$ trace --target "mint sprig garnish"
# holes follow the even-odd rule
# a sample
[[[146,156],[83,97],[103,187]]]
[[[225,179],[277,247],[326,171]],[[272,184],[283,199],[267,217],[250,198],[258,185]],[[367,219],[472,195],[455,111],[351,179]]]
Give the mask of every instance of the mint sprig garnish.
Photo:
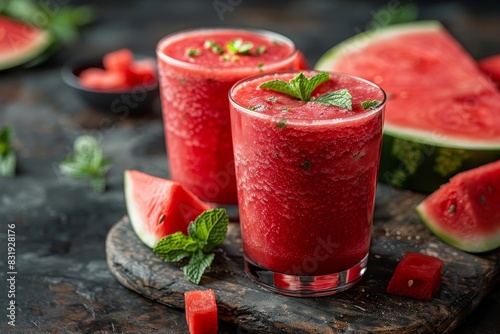
[[[383,102],[379,100],[364,100],[366,101],[362,101],[361,104],[362,108],[367,109],[368,109],[374,108],[378,106]]]
[[[352,97],[347,89],[342,89],[324,94],[313,99],[310,98],[314,90],[320,85],[329,79],[329,73],[325,72],[319,73],[308,79],[301,71],[297,76],[287,82],[279,79],[266,82],[260,85],[259,88],[267,89],[283,93],[306,102],[313,102],[328,105],[333,105],[350,110],[352,110]]]
[[[104,192],[106,185],[105,175],[111,165],[111,159],[103,156],[102,151],[94,137],[84,135],[77,138],[74,143],[73,149],[73,153],[66,156],[59,164],[59,168],[62,174],[76,179],[89,181],[92,189],[99,193]]]
[[[215,41],[211,40],[206,40],[204,43],[204,48],[209,49],[214,53],[217,54],[222,54],[224,53],[224,49],[218,44]]]
[[[269,81],[264,83],[259,86],[260,88],[272,90],[289,95],[303,101],[309,101],[314,90],[318,86],[329,79],[329,74],[326,72],[319,73],[308,79],[301,71],[299,74],[288,82],[278,79]]]
[[[253,43],[249,42],[245,42],[240,38],[236,38],[226,44],[227,49],[231,52],[235,54],[249,54],[251,49],[253,48]]]
[[[216,208],[204,212],[197,217],[195,221],[190,223],[188,227],[188,235],[179,232],[166,236],[160,240],[153,250],[162,259],[167,262],[176,262],[189,257],[189,262],[182,268],[184,273],[191,282],[198,285],[205,270],[210,266],[216,255],[211,251],[224,241],[228,229],[229,219],[225,209]]]
[[[341,89],[336,91],[330,92],[320,96],[313,100],[313,102],[320,103],[326,105],[332,105],[347,109],[352,111],[352,97],[347,89]]]
[[[12,177],[15,175],[16,163],[16,157],[14,149],[12,145],[13,131],[12,127],[8,126],[0,127],[0,176],[8,177]]]

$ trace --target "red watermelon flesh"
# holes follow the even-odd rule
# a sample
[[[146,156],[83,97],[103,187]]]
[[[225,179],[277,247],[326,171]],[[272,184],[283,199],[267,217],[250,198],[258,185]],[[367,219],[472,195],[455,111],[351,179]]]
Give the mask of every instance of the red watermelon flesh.
[[[500,94],[491,80],[479,70],[476,62],[448,32],[438,22],[417,22],[410,24],[398,25],[354,37],[340,44],[324,55],[317,63],[316,69],[328,71],[336,71],[360,76],[379,85],[386,91],[388,98],[385,111],[384,132],[414,138],[433,145],[442,144],[448,147],[489,147],[496,148],[500,146]]]
[[[125,194],[127,210],[131,224],[140,240],[153,249],[159,241],[164,237],[170,234],[180,231],[187,235],[187,229],[190,222],[195,220],[201,213],[211,208],[209,205],[203,202],[192,193],[177,182],[152,176],[142,172],[128,169],[125,173]]]
[[[297,53],[295,63],[295,69],[298,70],[303,70],[310,69],[310,66],[308,61],[304,54],[301,50],[298,50]]]
[[[189,291],[184,293],[185,303],[186,318],[190,334],[218,334],[218,329],[217,306],[214,290],[195,291]]]
[[[468,252],[484,252],[500,247],[500,160],[455,175],[451,180],[426,198],[416,209],[423,222],[427,225],[429,229],[444,241],[455,247]]]
[[[397,295],[423,300],[430,300],[440,288],[441,280],[441,271],[444,263],[438,258],[431,256],[414,252],[407,252],[400,261],[387,287],[387,293]]]
[[[51,46],[53,39],[48,31],[42,30],[19,21],[0,15],[0,70],[6,69],[23,64],[35,58]]]
[[[479,68],[495,82],[500,86],[500,55],[495,55],[479,60],[478,62]]]

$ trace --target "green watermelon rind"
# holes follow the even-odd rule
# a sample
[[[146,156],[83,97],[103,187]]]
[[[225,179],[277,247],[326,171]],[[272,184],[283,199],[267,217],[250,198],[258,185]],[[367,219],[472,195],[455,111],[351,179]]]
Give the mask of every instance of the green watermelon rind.
[[[140,214],[140,211],[135,202],[134,197],[134,183],[131,176],[125,170],[124,177],[125,199],[129,220],[136,234],[141,241],[146,245],[151,248],[155,247],[159,240],[159,239],[152,234],[148,232],[146,222],[144,222],[143,218]]]
[[[500,159],[500,150],[492,149],[466,148],[443,146],[419,142],[413,138],[408,139],[404,136],[395,136],[384,132],[379,172],[378,177],[380,181],[391,185],[400,188],[429,193],[439,188],[440,185],[447,183],[452,176],[456,174]],[[397,149],[398,145],[400,147],[407,147],[406,153],[404,149]]]
[[[38,29],[38,33],[35,40],[30,44],[25,46],[23,51],[19,54],[14,55],[9,58],[0,59],[0,71],[9,69],[26,64],[34,60],[38,57],[42,55],[53,46],[55,42],[53,36],[49,31],[45,30]]]
[[[475,253],[482,253],[490,251],[500,247],[500,228],[497,234],[487,237],[480,237],[472,238],[468,241],[453,237],[451,231],[447,232],[441,227],[438,219],[432,219],[427,212],[428,212],[425,199],[415,209],[416,213],[427,228],[440,239],[446,243],[456,248],[466,252]]]

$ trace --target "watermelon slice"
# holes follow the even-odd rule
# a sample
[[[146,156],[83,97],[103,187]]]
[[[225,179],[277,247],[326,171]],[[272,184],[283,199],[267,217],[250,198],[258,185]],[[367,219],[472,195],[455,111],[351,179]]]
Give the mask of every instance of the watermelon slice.
[[[309,63],[307,59],[302,51],[298,50],[297,52],[297,56],[296,56],[294,68],[297,70],[303,70],[310,69],[310,67]]]
[[[497,161],[456,175],[446,184],[429,196],[417,206],[416,211],[423,221],[432,232],[444,241],[457,248],[469,252],[485,252],[500,247],[500,161]]]
[[[431,300],[440,287],[441,281],[441,271],[444,263],[439,259],[435,257],[414,252],[407,252],[400,261],[387,287],[387,293],[402,296],[423,300]]]
[[[213,290],[209,289],[210,290],[198,291],[189,291],[184,293],[185,302],[186,318],[190,334],[218,334],[218,327],[217,308],[215,294]]]
[[[319,70],[343,72],[359,76],[378,84],[386,91],[388,97],[386,108],[382,157],[379,175],[380,179],[396,186],[430,193],[457,173],[500,159],[500,94],[491,80],[480,71],[475,61],[439,23],[431,21],[395,25],[354,36],[328,51],[314,67]]]
[[[178,183],[173,181],[156,177],[134,170],[128,170],[124,172],[125,186],[125,196],[128,215],[132,226],[139,239],[147,246],[154,248],[161,238],[173,233],[180,231],[187,235],[188,224],[203,212],[212,208],[203,202],[188,190]]]
[[[0,15],[0,70],[4,70],[27,63],[46,51],[52,45],[53,39],[49,32],[23,23],[19,21]]]

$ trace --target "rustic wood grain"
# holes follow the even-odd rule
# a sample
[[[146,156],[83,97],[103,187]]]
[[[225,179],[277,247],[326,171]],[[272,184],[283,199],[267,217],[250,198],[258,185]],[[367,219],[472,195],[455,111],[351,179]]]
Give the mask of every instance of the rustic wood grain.
[[[246,277],[243,270],[239,225],[231,224],[228,237],[220,249],[212,266],[203,277],[199,287],[186,280],[178,266],[164,262],[138,240],[126,216],[110,230],[106,243],[107,260],[109,268],[118,281],[128,288],[163,304],[182,309],[184,305],[183,293],[190,290],[211,288],[216,292],[220,319],[236,325],[247,333],[447,333],[452,331],[479,303],[499,278],[500,250],[478,255],[465,253],[444,244],[429,232],[414,213],[413,208],[424,196],[418,194],[396,190],[379,185],[373,231],[372,244],[367,273],[357,286],[341,294],[318,298],[291,298],[268,292]],[[408,251],[416,251],[440,257],[444,262],[442,288],[431,302],[421,302],[407,298],[388,295],[384,291],[401,256]]]

